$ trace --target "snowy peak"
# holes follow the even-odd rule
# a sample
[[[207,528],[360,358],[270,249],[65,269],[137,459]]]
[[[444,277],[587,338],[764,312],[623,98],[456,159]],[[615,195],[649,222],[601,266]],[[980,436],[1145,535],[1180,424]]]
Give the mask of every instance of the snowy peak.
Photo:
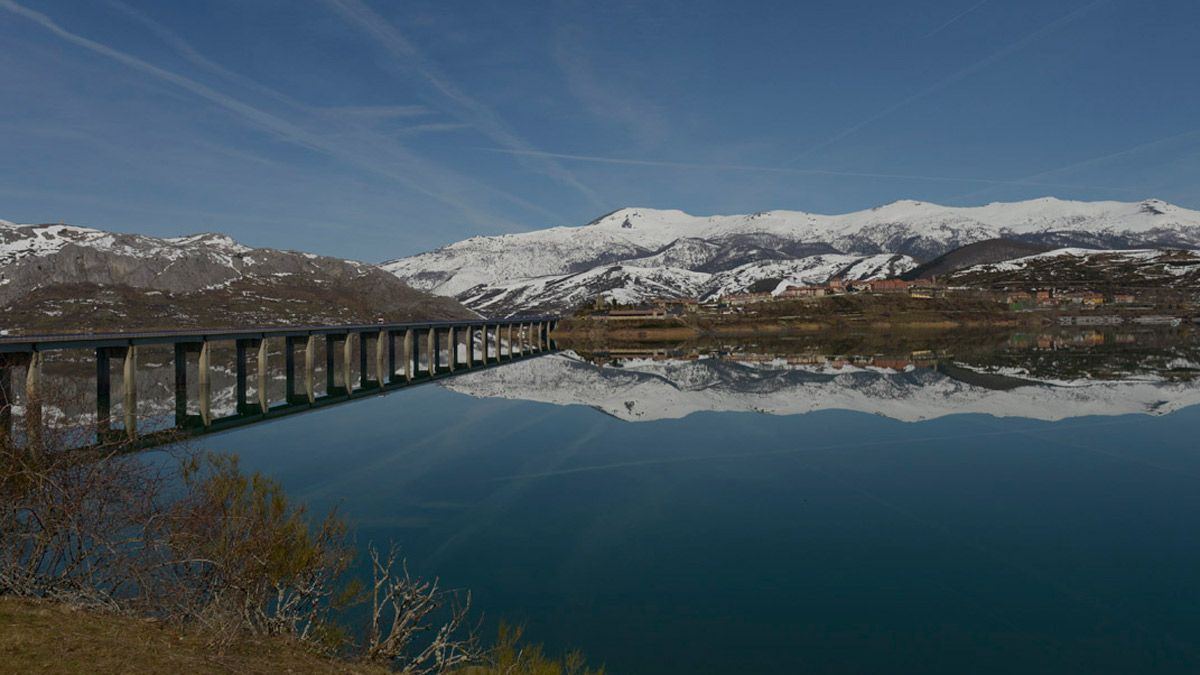
[[[211,232],[164,239],[164,241],[179,246],[204,246],[222,250],[237,252],[247,252],[253,249],[239,243],[227,235]]]

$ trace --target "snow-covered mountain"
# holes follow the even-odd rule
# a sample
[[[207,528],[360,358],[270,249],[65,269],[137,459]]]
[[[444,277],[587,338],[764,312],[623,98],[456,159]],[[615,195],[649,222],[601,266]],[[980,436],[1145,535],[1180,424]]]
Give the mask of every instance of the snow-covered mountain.
[[[159,238],[59,224],[22,225],[0,220],[0,330],[16,331],[145,327],[152,325],[251,325],[284,321],[374,321],[378,316],[435,318],[473,315],[450,298],[438,297],[410,288],[374,265],[298,252],[249,248],[221,234],[208,233],[174,238]]]
[[[383,267],[414,287],[461,298],[470,307],[489,312],[512,311],[526,301],[548,309],[568,309],[563,303],[618,289],[636,298],[663,291],[652,286],[664,281],[639,270],[657,270],[682,282],[675,295],[685,294],[698,280],[679,271],[716,275],[754,263],[803,260],[812,256],[838,254],[863,257],[890,253],[924,261],[966,244],[1000,238],[1050,245],[1096,248],[1200,247],[1200,213],[1155,200],[1136,202],[1081,202],[1045,198],[1030,201],[958,208],[905,200],[841,216],[789,211],[770,211],[749,215],[700,217],[673,210],[625,208],[580,227],[559,227],[518,234],[472,238],[426,253],[383,263]]]
[[[990,388],[970,383],[929,368],[911,368],[901,371],[870,367],[833,367],[733,362],[711,358],[692,360],[624,360],[620,367],[594,365],[567,351],[449,380],[442,386],[471,396],[526,399],[562,405],[588,405],[627,422],[682,418],[700,411],[739,411],[782,415],[801,414],[820,410],[843,409],[881,415],[903,421],[919,421],[953,414],[972,413],[1050,420],[1089,415],[1163,414],[1200,403],[1200,381],[1166,379],[1151,375],[1115,380],[1028,380],[1025,386]]]

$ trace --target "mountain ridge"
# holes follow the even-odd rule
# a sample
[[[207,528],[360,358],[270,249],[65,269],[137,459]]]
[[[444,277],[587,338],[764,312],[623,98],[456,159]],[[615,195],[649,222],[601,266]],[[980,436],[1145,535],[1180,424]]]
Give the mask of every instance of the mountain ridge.
[[[753,263],[797,261],[819,255],[877,256],[886,254],[908,256],[915,265],[967,245],[998,238],[1046,248],[1079,247],[1103,249],[1200,248],[1200,213],[1158,200],[1079,202],[1046,197],[1022,202],[999,202],[973,207],[949,207],[906,199],[866,210],[833,216],[796,211],[768,211],[734,216],[694,216],[679,210],[628,208],[615,210],[582,226],[561,226],[528,232],[466,239],[428,252],[384,262],[380,266],[415,287],[455,297],[478,311],[516,312],[533,307],[562,311],[574,308],[570,303],[593,296],[646,298],[664,289],[638,285],[647,273],[628,273],[623,283],[583,284],[567,293],[562,286],[573,278],[587,281],[616,266],[657,270],[667,275],[684,271],[717,275]],[[662,294],[682,296],[693,290],[686,284]],[[556,287],[553,295],[534,293],[533,289]],[[497,296],[509,296],[509,301],[495,302]]]

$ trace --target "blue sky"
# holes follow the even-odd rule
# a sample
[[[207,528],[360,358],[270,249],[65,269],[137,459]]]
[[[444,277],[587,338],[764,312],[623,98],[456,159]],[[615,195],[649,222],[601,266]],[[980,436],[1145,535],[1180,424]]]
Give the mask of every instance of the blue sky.
[[[184,3],[129,0],[0,0],[0,218],[21,222],[60,222],[161,235],[222,230],[251,245],[293,248],[372,261],[409,254],[467,237],[584,222],[623,205],[676,208],[700,214],[786,209],[839,213],[906,198],[961,205],[1053,195],[1065,198],[1133,200],[1154,197],[1200,209],[1200,2],[1189,0],[840,0],[836,2],[637,2],[446,2],[362,0],[216,0]]]

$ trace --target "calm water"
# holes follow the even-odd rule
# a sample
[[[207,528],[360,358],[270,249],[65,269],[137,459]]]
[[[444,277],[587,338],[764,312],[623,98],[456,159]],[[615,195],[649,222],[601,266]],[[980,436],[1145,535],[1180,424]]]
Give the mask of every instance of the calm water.
[[[279,477],[293,496],[320,510],[337,505],[356,527],[359,542],[397,540],[416,571],[471,590],[486,618],[526,624],[529,636],[555,650],[576,646],[614,673],[853,672],[1200,672],[1200,407],[1191,404],[1197,385],[1107,385],[1050,396],[1032,388],[983,390],[911,366],[883,376],[874,368],[798,371],[786,366],[640,361],[603,367],[556,355],[457,378],[449,385],[416,388],[206,438],[205,446],[240,454],[245,466]]]

